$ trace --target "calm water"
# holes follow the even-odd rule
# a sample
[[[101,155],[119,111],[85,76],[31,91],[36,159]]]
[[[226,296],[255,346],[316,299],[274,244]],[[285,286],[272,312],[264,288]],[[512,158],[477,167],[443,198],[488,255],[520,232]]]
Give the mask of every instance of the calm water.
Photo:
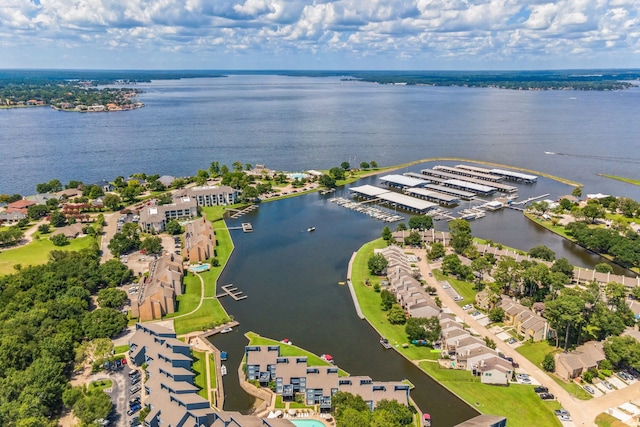
[[[601,192],[640,198],[639,188],[598,177],[597,172],[636,178],[640,155],[636,154],[640,89],[617,92],[525,92],[483,89],[388,86],[341,81],[335,78],[256,76],[234,76],[227,78],[156,82],[140,86],[146,91],[140,98],[148,107],[132,112],[104,114],[78,114],[57,112],[47,108],[0,110],[0,193],[32,193],[36,184],[56,177],[65,183],[74,178],[89,182],[140,172],[190,176],[215,160],[228,165],[235,161],[262,163],[273,169],[299,170],[332,167],[345,160],[354,164],[373,160],[384,166],[430,157],[451,156],[493,161],[547,172],[585,183],[584,192]],[[417,386],[412,395],[422,409],[432,414],[438,425],[452,425],[473,415],[473,411],[392,351],[383,350],[372,327],[356,318],[347,288],[337,283],[345,279],[348,259],[363,243],[379,236],[384,224],[326,201],[326,197],[315,194],[261,205],[258,211],[235,222],[252,221],[255,231],[251,234],[233,233],[236,250],[219,282],[235,284],[250,297],[242,302],[223,301],[228,311],[242,323],[238,331],[216,339],[216,344],[230,352],[230,373],[238,366],[246,340],[240,332],[251,330],[276,339],[288,338],[316,353],[331,353],[341,368],[381,380],[409,378]],[[473,234],[525,250],[542,243],[577,265],[593,266],[600,259],[539,228],[514,211],[495,212],[472,224]],[[521,186],[520,198],[550,193],[552,198],[572,191],[570,187],[542,178],[535,186]],[[249,410],[251,399],[238,389],[234,374],[225,378],[227,409]],[[305,231],[310,225],[318,228],[313,234]],[[446,223],[437,223],[437,228],[446,229]],[[545,156],[544,151],[559,153]]]

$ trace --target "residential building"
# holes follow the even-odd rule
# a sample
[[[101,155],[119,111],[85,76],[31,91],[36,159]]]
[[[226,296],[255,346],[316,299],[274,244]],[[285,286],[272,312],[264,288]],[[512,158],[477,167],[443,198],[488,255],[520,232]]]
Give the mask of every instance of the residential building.
[[[194,187],[187,189],[187,195],[195,200],[198,206],[211,206],[228,205],[237,203],[239,191],[231,187],[222,185],[224,186],[204,186]]]
[[[205,216],[188,223],[185,227],[185,231],[183,235],[184,247],[183,256],[192,263],[202,262],[214,256],[215,241],[215,234],[211,222],[207,221]]]
[[[103,180],[95,183],[92,185],[95,185],[101,188],[105,193],[114,191],[116,187],[109,182],[105,180]]]
[[[197,395],[199,389],[194,383],[195,374],[191,369],[192,360],[189,345],[177,339],[173,331],[155,324],[145,324],[137,323],[135,332],[129,341],[129,354],[132,361],[137,367],[146,364],[146,374],[148,378],[144,384],[146,398],[144,403],[151,409],[144,419],[144,426],[149,427],[190,427],[204,425],[208,426],[213,424],[216,419],[214,411],[211,407],[209,401]]]
[[[526,340],[530,340],[537,342],[548,338],[550,331],[548,322],[530,309],[514,301],[507,296],[503,296],[501,306],[505,312],[504,323],[507,325],[513,326],[517,333]]]
[[[0,214],[0,224],[4,224],[9,225],[17,224],[21,220],[27,218],[27,215],[21,212],[17,211],[12,212],[2,211]]]
[[[271,382],[275,382],[275,392],[286,401],[294,400],[296,394],[304,394],[305,405],[318,405],[321,411],[326,412],[331,411],[331,398],[338,390],[361,395],[371,410],[375,409],[377,403],[384,399],[389,400],[395,400],[404,405],[409,405],[409,386],[400,382],[379,382],[365,376],[339,376],[339,369],[334,366],[310,366],[306,357],[294,356],[284,357],[280,355],[280,346],[245,346],[246,363],[245,367],[248,380],[258,381],[260,385],[266,387]]]
[[[159,177],[158,181],[166,187],[169,188],[173,183],[176,179],[176,177],[167,175],[162,175],[164,176]]]
[[[195,200],[189,197],[182,197],[173,201],[174,203],[163,205],[156,205],[146,206],[141,209],[139,224],[143,231],[148,232],[161,232],[165,230],[167,222],[171,220],[190,219],[198,217],[197,204]]]
[[[482,360],[476,372],[481,376],[481,383],[495,385],[508,385],[512,378],[514,372],[512,363],[504,359],[497,356],[493,356]]]
[[[602,342],[594,341],[589,341],[576,348],[575,350],[568,353],[559,353],[555,355],[555,373],[564,379],[569,380],[578,377],[590,369],[597,368],[600,362],[606,358],[603,348]]]
[[[34,201],[22,199],[8,204],[6,208],[6,213],[19,212],[23,214],[26,215],[28,214],[28,207],[38,204]]]
[[[483,414],[475,417],[462,423],[458,424],[454,427],[507,427],[507,418],[502,416],[497,416],[487,415]]]
[[[141,321],[147,321],[161,318],[164,315],[175,312],[176,297],[182,294],[183,261],[182,257],[174,254],[168,254],[155,259],[150,263],[149,276],[143,276],[140,280],[138,298],[133,298],[131,302],[132,317],[137,318]]]
[[[254,168],[245,172],[248,175],[260,178],[273,178],[276,174],[276,172],[266,167],[262,164],[257,164]]]

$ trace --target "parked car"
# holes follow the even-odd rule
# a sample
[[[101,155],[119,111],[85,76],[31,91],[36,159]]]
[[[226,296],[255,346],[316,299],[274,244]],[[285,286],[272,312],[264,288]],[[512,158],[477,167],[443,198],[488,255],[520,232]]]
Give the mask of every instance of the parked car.
[[[130,378],[137,377],[135,376],[140,376],[140,371],[136,370],[131,370],[133,371],[130,371],[128,375],[129,375]]]
[[[525,384],[532,384],[531,380],[529,378],[525,378],[523,379],[519,379],[520,383]]]
[[[481,312],[476,310],[477,311],[475,311],[470,314],[474,317],[479,316],[482,314]]]
[[[129,421],[129,426],[133,427],[134,426],[140,425],[139,417],[137,416],[133,418]]]
[[[138,396],[129,400],[129,405],[132,406],[137,403],[138,405],[140,402],[140,397]]]
[[[469,304],[467,304],[463,306],[462,309],[466,311],[467,310],[469,310],[473,308],[473,305]]]
[[[521,374],[517,374],[516,377],[518,379],[529,379],[529,375],[525,373],[519,373]]]
[[[552,400],[556,397],[553,394],[549,393],[540,393],[539,395],[541,399],[546,400]]]
[[[511,337],[508,341],[508,344],[513,344],[517,342],[517,339],[512,337],[512,339]]]
[[[131,384],[133,385],[138,384],[141,380],[140,376],[135,377],[131,378]]]
[[[595,392],[595,390],[590,386],[586,385],[582,388],[584,388],[584,390],[588,392],[588,393],[593,395]]]
[[[141,405],[137,404],[133,406],[127,412],[128,417],[129,416],[131,416],[137,412],[141,409]]]
[[[570,416],[566,415],[560,415],[559,418],[561,421],[570,422],[572,421],[572,418]]]
[[[612,390],[613,388],[612,384],[607,381],[603,380],[602,383],[608,390]]]
[[[548,392],[548,388],[543,386],[538,386],[534,388],[534,391],[537,393],[546,393]]]
[[[455,297],[454,298],[455,301],[460,301],[464,299],[462,296],[457,296]]]
[[[141,389],[141,388],[140,384],[136,384],[130,388],[130,393],[133,394],[134,394],[140,391]]]
[[[559,410],[555,410],[554,412],[556,416],[570,416],[570,412],[564,409],[557,409]]]

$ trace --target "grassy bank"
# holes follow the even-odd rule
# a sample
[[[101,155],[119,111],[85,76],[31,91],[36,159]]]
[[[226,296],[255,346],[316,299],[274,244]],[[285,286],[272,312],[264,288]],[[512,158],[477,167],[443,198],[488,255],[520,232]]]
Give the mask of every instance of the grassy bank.
[[[13,249],[3,249],[0,253],[0,275],[10,274],[14,272],[14,267],[19,264],[24,267],[34,265],[40,265],[44,264],[48,261],[50,253],[55,250],[72,251],[78,251],[90,247],[94,240],[89,236],[69,240],[69,244],[64,246],[56,246],[47,238],[43,238],[35,240],[24,246]]]
[[[208,400],[209,396],[207,394],[207,383],[206,360],[206,353],[193,350],[192,349],[191,354],[193,361],[192,365],[192,369],[196,374],[194,381],[196,386],[200,389],[198,393],[203,398]]]
[[[325,361],[315,354],[294,345],[288,345],[272,339],[263,337],[253,332],[248,332],[244,335],[249,339],[249,345],[253,346],[278,345],[280,346],[280,355],[284,357],[307,357],[308,365],[311,366],[331,366],[331,364]],[[339,368],[339,376],[345,376],[349,374],[345,371]]]
[[[361,246],[352,265],[352,281],[362,312],[373,327],[393,344],[396,350],[419,366],[422,370],[482,413],[508,416],[510,426],[522,427],[534,425],[556,426],[561,425],[552,410],[560,408],[559,403],[542,401],[533,390],[533,386],[513,384],[507,387],[484,385],[468,371],[441,369],[436,361],[439,355],[430,348],[409,345],[405,349],[402,345],[408,342],[403,326],[391,325],[386,318],[386,313],[382,311],[380,304],[380,294],[374,291],[373,285],[379,282],[379,277],[369,275],[367,263],[375,248],[383,248],[386,244],[381,238]],[[464,282],[458,283],[461,295],[471,298],[470,285]],[[372,284],[368,286],[364,284],[367,277]],[[428,412],[428,407],[422,409]]]
[[[627,183],[638,186],[640,186],[640,180],[617,176],[614,175],[602,174],[601,173],[597,175],[607,178]]]

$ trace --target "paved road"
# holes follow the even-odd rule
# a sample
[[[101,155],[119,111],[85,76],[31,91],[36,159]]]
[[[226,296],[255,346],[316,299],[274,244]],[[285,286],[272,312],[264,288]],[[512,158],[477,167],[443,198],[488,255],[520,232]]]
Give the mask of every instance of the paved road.
[[[527,373],[541,384],[547,387],[550,393],[554,394],[563,407],[570,412],[576,426],[589,426],[594,425],[592,421],[596,416],[591,417],[591,411],[586,411],[585,403],[591,401],[581,401],[572,396],[554,381],[540,368],[535,365],[527,359],[464,311],[442,287],[434,277],[430,276],[431,268],[426,261],[426,254],[424,250],[416,251],[424,260],[418,263],[423,276],[426,280],[428,285],[435,287],[444,307],[448,307],[452,312],[460,318],[479,334],[483,336],[488,336],[496,342],[497,350],[501,351],[505,356],[512,357],[519,365],[521,370]],[[570,425],[566,423],[563,425]]]
[[[120,214],[118,212],[110,214],[105,214],[104,219],[106,224],[103,229],[103,235],[101,239],[101,249],[102,253],[101,258],[101,262],[105,262],[113,258],[113,256],[108,248],[108,245],[114,235],[117,231],[117,220]]]

